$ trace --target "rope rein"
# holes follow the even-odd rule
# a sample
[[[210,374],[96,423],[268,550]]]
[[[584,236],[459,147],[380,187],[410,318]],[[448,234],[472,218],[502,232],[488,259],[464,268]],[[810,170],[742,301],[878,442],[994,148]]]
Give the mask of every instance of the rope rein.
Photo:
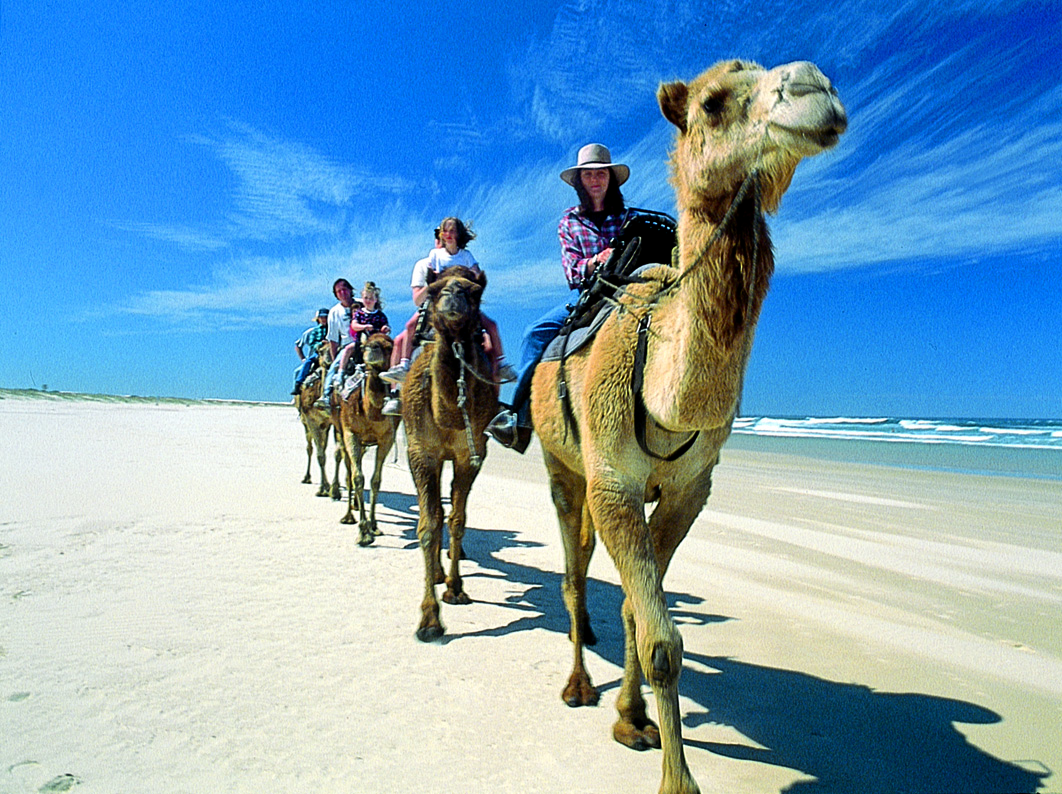
[[[453,340],[452,349],[455,357],[460,364],[459,375],[457,380],[458,392],[457,402],[462,414],[464,425],[466,440],[469,449],[471,466],[477,470],[482,466],[483,458],[477,454],[475,447],[475,441],[467,408],[468,399],[467,386],[465,375],[466,371],[471,373],[486,383],[492,383],[488,380],[485,380],[469,366],[464,357],[464,349],[460,340]]]
[[[616,290],[617,297],[606,299],[620,310],[628,308],[619,302],[619,297],[625,297],[632,302],[647,306],[649,310],[661,299],[676,291],[686,277],[702,263],[730,224],[738,208],[745,198],[750,187],[754,187],[754,236],[753,279],[752,284],[754,288],[759,247],[759,220],[761,216],[761,188],[758,168],[747,175],[723,217],[699,255],[691,264],[684,268],[677,278],[670,282],[654,293],[647,296],[633,295],[625,285]],[[749,306],[751,306],[754,293],[754,289],[749,291]],[[642,320],[643,315],[637,319]]]

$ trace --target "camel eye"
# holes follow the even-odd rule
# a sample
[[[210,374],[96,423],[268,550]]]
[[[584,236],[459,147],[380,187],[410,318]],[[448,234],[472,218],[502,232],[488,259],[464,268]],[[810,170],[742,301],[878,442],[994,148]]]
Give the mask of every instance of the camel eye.
[[[726,97],[722,94],[713,94],[705,99],[702,103],[702,108],[706,115],[710,117],[717,117],[721,115],[725,109],[726,103]]]

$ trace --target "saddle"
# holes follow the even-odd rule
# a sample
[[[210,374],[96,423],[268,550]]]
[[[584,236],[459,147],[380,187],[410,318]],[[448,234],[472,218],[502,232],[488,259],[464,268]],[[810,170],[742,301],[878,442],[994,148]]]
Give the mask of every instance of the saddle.
[[[572,307],[562,328],[543,354],[542,360],[562,360],[588,344],[616,305],[618,294],[629,284],[642,282],[640,274],[654,264],[670,264],[676,243],[676,221],[668,214],[639,209],[637,215],[626,222],[611,243],[612,255],[581,286],[580,297]]]
[[[613,252],[603,267],[599,268],[573,308],[557,338],[550,344],[545,354],[559,360],[557,390],[566,424],[579,444],[579,434],[568,392],[564,363],[565,358],[589,343],[616,306],[618,294],[629,284],[642,282],[641,273],[656,264],[670,264],[676,244],[676,221],[665,213],[645,212],[626,223],[612,243]],[[648,416],[641,396],[643,369],[646,353],[649,318],[648,312],[639,323],[634,368],[631,385],[635,406],[634,414],[635,436],[641,449],[651,457],[667,461],[676,460],[692,447],[700,433],[694,432],[676,449],[668,455],[657,454],[649,448],[646,438]]]

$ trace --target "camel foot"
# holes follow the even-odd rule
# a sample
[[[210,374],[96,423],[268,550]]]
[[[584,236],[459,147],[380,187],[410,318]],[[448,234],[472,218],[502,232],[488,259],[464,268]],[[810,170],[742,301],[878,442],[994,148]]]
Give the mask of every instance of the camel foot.
[[[375,537],[383,536],[385,533],[376,526],[375,527],[374,525],[372,530]]]
[[[316,497],[326,497],[330,496],[330,492],[327,486],[321,486],[316,493]]]
[[[613,737],[618,742],[637,751],[642,751],[661,748],[661,741],[658,727],[650,719],[645,719],[643,724],[640,720],[640,725],[630,721],[620,719],[613,726]]]
[[[374,542],[375,538],[372,532],[368,532],[364,530],[361,530],[358,542],[359,546],[365,547],[370,545]]]
[[[421,642],[425,643],[432,642],[442,637],[444,633],[444,629],[440,623],[435,623],[419,627],[416,632],[416,638]]]
[[[311,484],[312,482],[312,477],[308,475],[306,475],[301,481],[301,483],[306,484]]]
[[[354,524],[356,521],[352,514],[348,512],[339,522],[346,525]]]
[[[573,672],[567,684],[562,693],[562,698],[567,705],[573,708],[583,706],[596,706],[599,701],[599,693],[592,684],[589,676],[584,673]]]
[[[468,605],[472,603],[472,601],[465,591],[454,593],[448,589],[442,594],[442,600],[446,603],[454,605]]]

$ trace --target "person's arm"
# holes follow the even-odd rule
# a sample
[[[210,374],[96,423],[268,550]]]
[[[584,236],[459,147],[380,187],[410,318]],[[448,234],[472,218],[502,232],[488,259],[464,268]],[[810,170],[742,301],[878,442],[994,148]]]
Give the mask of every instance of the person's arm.
[[[412,298],[414,305],[419,308],[425,299],[427,290],[427,273],[430,266],[430,257],[425,257],[415,263],[412,274],[411,283]]]
[[[301,342],[296,342],[295,347],[298,357],[300,361],[304,361],[306,357],[303,351],[302,347]]]
[[[559,223],[558,231],[562,252],[562,263],[568,283],[571,288],[577,288],[582,279],[588,277],[599,263],[605,261],[610,253],[611,249],[600,252],[587,252],[588,240],[579,223],[569,214],[565,214]]]

